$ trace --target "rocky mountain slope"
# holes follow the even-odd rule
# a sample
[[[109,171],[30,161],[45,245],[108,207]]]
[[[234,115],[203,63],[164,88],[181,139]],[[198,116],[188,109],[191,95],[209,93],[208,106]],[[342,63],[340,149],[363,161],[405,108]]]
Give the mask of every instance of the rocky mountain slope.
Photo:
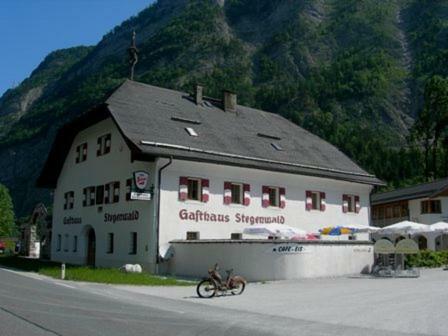
[[[118,26],[104,37],[97,46],[90,48],[75,48],[50,55],[34,73],[17,88],[9,91],[0,99],[0,181],[11,188],[18,214],[26,213],[38,199],[49,201],[49,191],[35,190],[33,186],[58,126],[99,102],[128,76],[127,50],[132,32],[136,30],[140,59],[136,71],[136,80],[161,86],[189,91],[195,81],[206,86],[206,95],[220,97],[223,88],[238,92],[240,103],[279,113],[335,144],[366,168],[391,183],[419,174],[418,168],[398,155],[421,104],[422,88],[427,77],[435,73],[446,75],[448,6],[445,1],[429,0],[273,0],[161,0]]]

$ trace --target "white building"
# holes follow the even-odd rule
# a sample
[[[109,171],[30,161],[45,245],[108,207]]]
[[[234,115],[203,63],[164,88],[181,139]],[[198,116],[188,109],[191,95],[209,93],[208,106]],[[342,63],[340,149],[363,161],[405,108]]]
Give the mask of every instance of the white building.
[[[139,263],[151,271],[168,270],[170,266],[163,258],[168,259],[170,242],[191,239],[207,242],[218,239],[230,239],[232,234],[241,234],[244,227],[258,223],[280,223],[314,232],[323,227],[350,224],[369,225],[369,196],[374,185],[380,185],[381,181],[364,171],[333,146],[278,115],[237,105],[235,93],[225,92],[222,101],[203,97],[201,86],[191,95],[126,80],[106,102],[66,125],[60,130],[38,182],[39,186],[54,189],[52,259],[69,263],[108,266],[119,266],[125,263]],[[144,195],[151,194],[151,200],[131,200],[131,192],[138,192],[133,177],[135,172],[147,172],[149,177]]]
[[[433,224],[439,222],[448,222],[448,178],[395,190],[393,191],[373,194],[371,198],[373,225],[382,227],[400,222],[406,220],[424,224]],[[448,248],[448,235],[436,234],[431,233],[417,235],[413,238],[418,242],[421,249],[428,249],[438,250]],[[400,240],[403,237],[395,237]]]

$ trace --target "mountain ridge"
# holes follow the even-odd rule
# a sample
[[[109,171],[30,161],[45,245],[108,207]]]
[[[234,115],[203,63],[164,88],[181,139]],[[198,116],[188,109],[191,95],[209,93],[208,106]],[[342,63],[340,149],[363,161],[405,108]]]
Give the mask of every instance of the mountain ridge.
[[[426,64],[429,57],[422,45],[433,40],[426,31],[440,29],[443,36],[448,19],[448,6],[439,1],[391,0],[379,2],[372,0],[160,0],[107,33],[97,45],[90,48],[59,74],[46,76],[51,88],[34,99],[24,112],[13,114],[6,106],[9,97],[16,89],[0,97],[0,169],[0,180],[12,190],[17,212],[26,213],[37,199],[49,200],[48,192],[34,189],[33,183],[46,155],[57,128],[101,101],[128,76],[127,51],[133,29],[137,32],[137,42],[140,53],[136,71],[136,80],[155,85],[189,92],[194,83],[202,83],[208,96],[220,97],[222,89],[234,90],[241,104],[280,114],[335,145],[359,164],[393,185],[398,185],[404,180],[418,177],[421,171],[399,156],[421,104],[425,78],[435,73],[447,74],[440,60],[430,60],[436,71]],[[431,46],[432,53],[441,59],[448,48],[439,37]],[[40,156],[29,152],[30,146],[41,151]]]

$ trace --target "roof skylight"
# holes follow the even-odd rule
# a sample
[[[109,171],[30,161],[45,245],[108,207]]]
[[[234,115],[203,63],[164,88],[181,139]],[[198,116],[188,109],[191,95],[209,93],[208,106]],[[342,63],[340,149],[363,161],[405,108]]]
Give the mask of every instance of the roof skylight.
[[[276,149],[278,151],[283,151],[283,148],[277,143],[273,142],[272,144],[271,142],[272,147]]]
[[[266,134],[262,133],[257,133],[257,136],[266,138],[271,139],[277,140],[281,140],[281,138],[277,136],[273,135]]]
[[[194,129],[189,127],[185,128],[185,129],[190,136],[192,136],[197,137],[198,135]]]
[[[172,116],[170,120],[183,122],[187,123],[194,124],[198,125],[201,124],[201,121],[189,119],[187,118],[175,116]]]

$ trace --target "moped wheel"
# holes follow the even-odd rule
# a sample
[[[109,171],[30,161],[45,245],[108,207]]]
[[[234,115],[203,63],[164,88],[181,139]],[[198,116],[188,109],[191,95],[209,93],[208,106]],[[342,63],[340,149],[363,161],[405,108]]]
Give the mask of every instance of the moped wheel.
[[[245,288],[245,283],[243,282],[237,281],[239,282],[235,282],[232,289],[230,290],[232,295],[240,295],[244,292]]]
[[[199,297],[204,298],[212,298],[216,293],[217,289],[216,285],[213,281],[209,279],[206,279],[202,281],[197,285],[197,293]]]

